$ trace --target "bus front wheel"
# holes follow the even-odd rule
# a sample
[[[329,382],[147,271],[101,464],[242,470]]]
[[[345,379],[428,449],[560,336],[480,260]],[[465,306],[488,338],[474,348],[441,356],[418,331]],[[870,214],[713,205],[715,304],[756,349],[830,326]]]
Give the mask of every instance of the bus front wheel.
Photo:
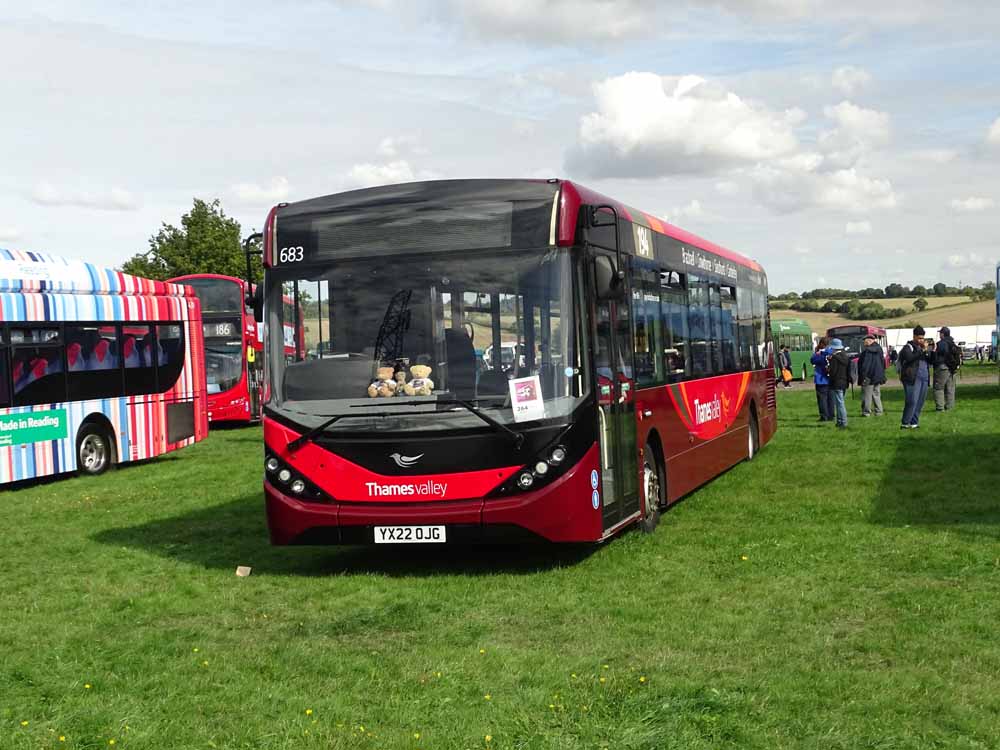
[[[646,533],[652,533],[659,523],[661,510],[664,506],[665,488],[663,474],[656,447],[648,442],[643,451],[643,489],[644,511],[641,523],[642,530]]]
[[[81,475],[95,476],[103,473],[109,468],[112,462],[112,450],[111,441],[106,431],[96,424],[88,423],[82,426],[77,436],[77,448],[78,470]]]

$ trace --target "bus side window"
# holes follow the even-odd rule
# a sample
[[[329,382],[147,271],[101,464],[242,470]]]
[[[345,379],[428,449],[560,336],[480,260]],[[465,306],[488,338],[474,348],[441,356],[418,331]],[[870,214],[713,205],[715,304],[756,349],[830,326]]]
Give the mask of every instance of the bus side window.
[[[7,345],[7,338],[6,331],[0,331],[0,365],[0,407],[10,407],[9,367],[9,348]]]
[[[123,395],[123,388],[117,342],[117,330],[114,325],[87,324],[66,324],[65,329],[68,375],[68,399],[73,400],[117,397]]]
[[[184,329],[182,323],[173,323],[157,325],[157,350],[158,388],[159,392],[166,392],[175,384],[183,368],[185,356],[185,342]]]
[[[13,400],[15,406],[20,406],[62,402],[66,400],[66,376],[63,364],[64,350],[58,328],[20,328],[11,330],[11,340],[18,343],[12,349]]]
[[[661,271],[659,281],[661,323],[663,331],[662,353],[663,367],[669,382],[677,382],[689,376],[691,372],[688,325],[688,309],[684,275],[675,271]]]
[[[719,335],[724,372],[729,373],[739,370],[737,352],[737,337],[735,325],[736,317],[736,306],[735,297],[736,291],[734,287],[724,285],[720,287],[721,309],[721,325]]]
[[[125,368],[125,395],[142,395],[156,392],[156,367],[152,357],[154,352],[152,327],[148,325],[127,324],[122,326],[121,353]]]
[[[736,291],[737,295],[736,299],[737,315],[739,362],[741,370],[746,371],[752,370],[755,366],[754,351],[755,344],[754,339],[753,313],[751,292],[749,286],[739,286]]]
[[[651,265],[633,260],[633,313],[635,321],[634,341],[637,384],[641,386],[659,385],[667,382],[663,358],[658,354],[664,350],[663,329],[659,291],[659,270]]]

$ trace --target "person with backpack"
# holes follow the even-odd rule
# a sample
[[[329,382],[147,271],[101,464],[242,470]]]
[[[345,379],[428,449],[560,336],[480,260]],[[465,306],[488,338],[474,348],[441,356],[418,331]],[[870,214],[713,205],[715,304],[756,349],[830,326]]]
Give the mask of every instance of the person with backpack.
[[[810,360],[814,368],[814,383],[819,413],[819,422],[832,421],[834,417],[834,409],[833,396],[830,391],[826,368],[829,351],[828,346],[829,341],[827,337],[820,337],[817,342],[815,350]]]
[[[901,423],[901,429],[915,429],[919,427],[919,419],[927,394],[932,364],[931,356],[927,349],[924,329],[918,325],[913,330],[913,338],[900,350],[897,364],[904,390],[905,402]]]
[[[951,336],[949,327],[941,327],[940,332],[940,338],[935,352],[934,365],[934,378],[933,383],[936,411],[943,411],[953,409],[955,405],[956,383],[956,375],[962,364],[962,351]]]
[[[842,429],[847,428],[847,414],[845,400],[845,394],[848,387],[852,382],[851,371],[851,360],[840,339],[834,338],[830,342],[826,363],[827,376],[829,380],[829,389],[833,396],[834,402],[837,428]]]
[[[858,382],[861,387],[862,395],[862,417],[871,417],[873,405],[875,416],[882,416],[884,412],[881,399],[880,386],[886,382],[885,371],[885,355],[875,336],[871,334],[866,334],[863,348],[858,361]]]
[[[793,378],[791,357],[790,352],[787,346],[782,346],[779,355],[779,362],[781,373],[781,377],[784,387],[787,389],[792,387],[791,382]]]

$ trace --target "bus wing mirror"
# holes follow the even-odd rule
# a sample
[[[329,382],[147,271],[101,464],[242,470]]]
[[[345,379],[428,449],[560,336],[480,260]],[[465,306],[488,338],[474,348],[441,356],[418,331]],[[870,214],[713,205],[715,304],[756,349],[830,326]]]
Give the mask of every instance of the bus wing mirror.
[[[609,256],[599,255],[594,258],[594,275],[596,296],[600,301],[617,300],[622,299],[624,294],[624,271],[617,267]]]

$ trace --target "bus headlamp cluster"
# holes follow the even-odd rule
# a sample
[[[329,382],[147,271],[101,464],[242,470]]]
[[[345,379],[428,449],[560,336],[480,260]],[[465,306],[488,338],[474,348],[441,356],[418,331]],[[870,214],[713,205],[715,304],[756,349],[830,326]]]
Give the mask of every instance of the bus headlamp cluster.
[[[274,455],[269,455],[265,461],[265,469],[272,482],[280,487],[285,488],[293,495],[301,497],[306,500],[329,500],[323,493]]]
[[[566,460],[568,454],[565,446],[559,445],[549,451],[547,457],[540,458],[529,468],[527,467],[518,474],[516,484],[519,489],[526,491],[549,477],[550,474],[556,474],[554,470]]]

